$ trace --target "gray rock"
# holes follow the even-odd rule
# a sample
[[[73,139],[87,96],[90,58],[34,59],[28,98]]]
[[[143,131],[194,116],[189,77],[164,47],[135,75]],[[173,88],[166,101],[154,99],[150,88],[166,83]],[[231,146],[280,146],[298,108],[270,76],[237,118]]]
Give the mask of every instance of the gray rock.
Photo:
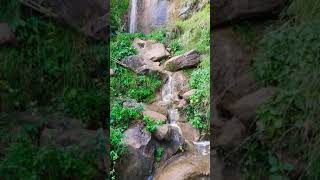
[[[214,140],[213,143],[214,147],[221,147],[225,149],[231,149],[238,146],[243,140],[245,137],[245,133],[246,129],[242,123],[241,121],[236,118],[232,118],[231,120],[226,121],[224,125],[220,128],[214,131],[215,132],[214,136]]]
[[[243,97],[239,100],[233,104],[229,106],[228,110],[234,115],[240,119],[246,126],[250,126],[251,121],[255,119],[256,112],[258,107],[264,103],[266,103],[271,97],[275,95],[276,91],[276,88],[270,87],[266,87],[268,88],[262,88],[253,93]]]
[[[164,69],[170,71],[176,71],[182,69],[189,68],[197,66],[200,62],[200,56],[196,50],[192,50],[182,55],[174,57],[168,60],[164,63]]]
[[[182,95],[183,99],[188,100],[195,92],[196,94],[196,89],[193,89],[187,92]]]
[[[146,40],[146,41],[136,38],[133,43],[135,48],[138,50],[139,54],[144,60],[149,61],[159,61],[169,56],[170,55],[168,51],[166,49],[164,45],[160,43],[156,43],[155,41],[151,40]]]
[[[107,17],[109,12],[108,7],[104,0],[70,0],[66,1],[54,0],[22,0],[21,3],[41,13],[53,18],[58,19],[62,19],[64,22],[80,31],[89,36],[98,39],[106,39],[109,34],[109,21]]]
[[[147,110],[143,111],[143,115],[146,116],[150,117],[153,121],[154,120],[158,121],[158,120],[163,122],[164,124],[167,120],[167,117],[164,115],[154,111],[150,111]]]
[[[119,179],[129,179],[136,180],[147,179],[151,174],[154,161],[154,157],[155,145],[152,140],[150,133],[144,130],[144,124],[135,124],[124,132],[125,136],[124,143],[127,143],[128,153],[122,157],[118,163],[117,170],[119,173]]]
[[[258,0],[260,1],[254,0],[216,0],[213,4],[213,11],[215,15],[214,17],[213,15],[213,21],[214,25],[217,25],[221,24],[237,19],[245,19],[259,17],[264,17],[268,15],[272,15],[278,9],[285,3],[285,0]]]
[[[0,23],[0,45],[7,44],[11,44],[15,42],[15,36],[14,34],[11,30],[11,29],[7,23]]]
[[[161,126],[157,126],[156,129],[156,130],[153,135],[154,135],[155,138],[160,141],[165,140],[170,140],[171,129],[170,125],[166,124],[165,124]]]

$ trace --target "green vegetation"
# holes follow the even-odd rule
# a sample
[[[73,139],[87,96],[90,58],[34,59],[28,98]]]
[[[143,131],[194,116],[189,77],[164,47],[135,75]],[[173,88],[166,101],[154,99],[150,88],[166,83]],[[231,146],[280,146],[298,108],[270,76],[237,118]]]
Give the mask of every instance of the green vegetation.
[[[209,94],[210,62],[209,58],[210,36],[210,29],[208,26],[210,10],[209,5],[201,11],[197,13],[188,20],[177,22],[177,26],[173,29],[180,29],[181,33],[170,35],[169,31],[175,34],[174,30],[170,31],[170,27],[154,31],[150,34],[137,33],[131,34],[123,32],[123,22],[118,21],[112,25],[117,30],[111,38],[110,50],[111,52],[111,67],[114,71],[116,75],[111,78],[111,140],[111,149],[110,156],[112,160],[111,178],[115,180],[117,176],[116,167],[117,160],[126,153],[126,148],[123,140],[124,136],[123,132],[135,121],[140,120],[144,121],[147,131],[154,132],[157,126],[162,124],[162,121],[154,120],[147,116],[142,116],[142,107],[139,103],[148,103],[154,99],[156,91],[160,88],[163,83],[158,74],[139,75],[121,66],[117,63],[124,58],[138,53],[133,47],[132,43],[135,38],[154,40],[163,43],[167,47],[171,49],[170,54],[179,55],[191,49],[196,48],[202,55],[204,59],[200,66],[191,74],[190,87],[198,90],[191,99],[192,102],[187,111],[190,112],[188,118],[196,128],[208,129],[209,117]],[[155,153],[155,159],[159,162],[164,152],[164,148],[158,147]],[[138,102],[132,107],[125,107],[123,102]],[[115,10],[120,5],[114,5]]]
[[[143,75],[139,75],[126,68],[125,68],[116,63],[127,56],[136,54],[136,52],[132,45],[132,41],[137,37],[144,39],[147,38],[159,39],[163,37],[158,33],[147,35],[139,33],[133,34],[123,33],[119,33],[111,38],[110,48],[111,54],[111,68],[116,72],[116,76],[111,78],[110,84],[111,106],[111,129],[110,136],[111,144],[110,157],[112,161],[111,178],[116,179],[116,173],[115,166],[117,161],[126,151],[123,142],[124,137],[123,133],[129,126],[129,124],[135,120],[143,120],[142,113],[143,107],[139,106],[132,108],[124,107],[122,102],[134,100],[140,102],[148,102],[154,98],[156,90],[160,87],[162,83],[158,74],[152,74],[147,76]],[[154,125],[149,123],[150,131]]]
[[[96,129],[102,127],[104,114],[108,103],[105,84],[106,66],[106,56],[107,46],[102,42],[94,42],[67,26],[63,26],[50,19],[37,15],[22,15],[20,8],[20,2],[16,0],[5,0],[0,2],[0,21],[8,23],[16,35],[18,45],[12,46],[1,46],[0,51],[0,87],[1,111],[8,113],[26,111],[40,113],[54,113],[59,112],[84,122],[88,128]],[[78,147],[68,148],[61,148],[50,146],[39,146],[39,128],[36,124],[23,125],[17,122],[13,127],[5,121],[0,121],[0,170],[1,178],[10,179],[90,179],[97,174],[93,159],[93,152],[80,156],[81,151]],[[14,131],[23,127],[27,132]],[[12,121],[17,120],[13,117]]]
[[[143,119],[146,124],[146,129],[151,133],[155,132],[157,127],[158,126],[164,124],[164,122],[160,120],[155,120],[151,118],[148,116],[144,116],[144,118]]]
[[[125,13],[128,11],[129,5],[129,0],[120,0],[122,1],[116,0],[111,0],[110,3],[110,24],[111,32],[122,31],[124,30],[124,21],[123,23]]]
[[[210,21],[210,7],[208,4],[204,9],[196,13],[190,18],[184,21],[179,21],[176,23],[178,29],[181,29],[181,33],[176,39],[171,42],[171,47],[177,55],[187,51],[195,48],[197,50],[201,53],[203,59],[201,63],[196,70],[192,71],[189,83],[189,87],[192,89],[196,89],[196,93],[190,97],[190,104],[185,109],[189,121],[194,127],[202,129],[206,129],[208,132],[210,121],[210,104],[209,100],[210,96],[210,34],[210,26],[207,25]]]
[[[261,147],[251,151],[245,150],[246,155],[243,162],[247,162],[247,174],[253,176],[248,179],[259,179],[263,177],[286,179],[292,178],[303,179],[317,179],[320,177],[319,166],[319,151],[319,108],[320,96],[319,92],[320,86],[318,79],[320,77],[319,68],[319,52],[320,28],[319,13],[320,5],[318,1],[308,1],[294,0],[284,14],[283,19],[283,25],[272,31],[266,34],[259,44],[259,49],[253,65],[253,74],[261,85],[266,86],[275,86],[278,88],[277,95],[267,103],[260,107],[257,113],[257,128],[256,133],[263,137],[263,145],[256,136],[249,144],[248,147]],[[306,164],[297,169],[296,165],[284,163],[283,159],[279,159],[279,152],[285,153],[286,158],[290,158]],[[250,159],[254,159],[259,156],[259,161],[250,161]]]
[[[164,151],[165,150],[161,147],[159,147],[156,149],[155,158],[157,162],[161,162],[160,161],[163,155]]]

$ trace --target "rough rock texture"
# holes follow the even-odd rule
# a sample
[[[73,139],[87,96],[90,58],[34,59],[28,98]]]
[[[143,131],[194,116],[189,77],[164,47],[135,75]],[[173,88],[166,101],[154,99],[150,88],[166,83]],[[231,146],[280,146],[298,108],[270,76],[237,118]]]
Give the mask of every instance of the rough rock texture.
[[[201,60],[200,57],[200,56],[196,50],[192,50],[182,55],[174,57],[168,60],[164,63],[164,69],[170,71],[176,71],[182,69],[193,67],[194,67],[199,64]]]
[[[159,112],[145,110],[144,112],[143,110],[143,115],[146,116],[150,117],[152,119],[157,121],[159,120],[165,123],[167,121],[167,117],[162,114],[158,113]]]
[[[0,45],[7,44],[11,44],[15,42],[15,36],[14,34],[11,30],[11,29],[7,23],[0,23]]]
[[[151,137],[151,134],[144,129],[144,125],[140,124],[135,124],[124,132],[126,139],[125,137],[124,141],[127,145],[128,149],[128,153],[122,157],[118,165],[119,179],[129,180],[136,180],[147,179],[147,177],[151,175],[154,161],[154,157],[155,145]]]
[[[107,35],[109,35],[109,28],[108,26],[109,22],[107,17],[109,12],[107,3],[103,0],[70,0],[66,1],[56,0],[22,0],[21,2],[25,5],[34,9],[46,15],[57,19],[61,19],[68,24],[83,32],[87,35],[97,39],[107,39]]]
[[[241,121],[236,118],[232,118],[231,120],[226,121],[222,127],[218,129],[213,129],[215,130],[214,137],[213,146],[216,147],[221,147],[225,149],[231,149],[237,146],[241,143],[245,136],[245,132],[246,130],[245,126],[241,123]]]
[[[175,92],[178,92],[178,94],[183,94],[188,91],[189,91],[188,83],[188,79],[184,73],[183,71],[177,71],[172,74],[173,87]]]
[[[184,123],[178,122],[177,124],[181,129],[182,135],[185,139],[186,140],[191,142],[194,141],[198,141],[200,137],[200,134],[199,129],[197,129],[191,126],[190,123]]]
[[[274,13],[278,13],[279,8],[284,4],[285,0],[262,0],[256,1],[258,0],[216,0],[213,4],[213,11],[215,15],[213,18],[214,25],[217,25],[222,24],[228,22],[232,20],[241,19],[246,19],[251,18],[249,19],[260,17],[269,16],[273,14]]]
[[[271,97],[275,95],[277,89],[270,87],[266,88],[262,88],[257,91],[253,93],[243,97],[234,104],[230,105],[229,110],[232,114],[239,118],[242,122],[248,126],[250,123],[255,117],[257,108],[264,103],[266,103]]]
[[[185,140],[183,136],[181,136],[179,129],[176,127],[171,126],[170,129],[171,129],[168,138],[164,139],[166,140],[161,142],[161,143],[164,148],[164,153],[162,157],[162,160],[166,160],[173,156],[174,154],[178,152],[180,148],[184,147],[185,143]]]
[[[251,59],[251,52],[246,51],[244,42],[237,40],[239,39],[234,31],[230,28],[225,28],[223,29],[219,29],[213,32],[213,38],[214,36],[213,52],[216,52],[213,54],[214,64],[213,68],[211,71],[213,74],[213,84],[219,84],[219,86],[214,86],[215,90],[213,96],[217,97],[226,89],[232,85],[236,83],[236,79],[248,71],[250,67]]]
[[[179,9],[178,17],[183,20],[187,19],[188,18],[194,13],[200,10],[207,4],[211,1],[207,0],[198,0],[196,1],[184,1],[184,2]]]
[[[170,140],[171,130],[171,126],[167,124],[165,124],[161,126],[157,126],[156,129],[156,130],[153,135],[154,135],[155,138],[160,141],[163,140]]]
[[[216,98],[217,104],[219,104],[219,108],[221,109],[225,109],[233,103],[234,103],[242,97],[258,90],[258,86],[251,76],[248,74],[244,74],[234,80],[233,84],[232,84],[228,87],[217,97]]]
[[[166,49],[164,45],[160,43],[156,43],[155,41],[151,40],[146,40],[146,41],[136,38],[133,43],[134,47],[138,50],[140,56],[145,60],[155,61],[159,61],[169,56],[170,55],[169,53]]]
[[[124,66],[132,70],[137,73],[143,73],[145,70],[147,65],[146,63],[141,56],[135,55],[131,56],[130,56],[123,59],[118,63],[121,64],[123,66]]]
[[[196,89],[193,89],[187,92],[182,95],[183,99],[188,100],[195,92],[196,94]]]
[[[160,103],[157,102],[155,102],[151,104],[145,106],[145,110],[148,111],[152,111],[157,112],[164,115],[165,116],[167,116],[168,112],[167,114],[167,109],[164,107],[158,104]]]
[[[169,160],[159,168],[154,177],[154,180],[172,180],[170,179],[179,180],[199,179],[200,177],[206,179],[211,179],[209,178],[210,172],[210,159],[209,155],[205,156],[199,156],[192,154],[184,154],[180,156],[175,156],[175,157]]]

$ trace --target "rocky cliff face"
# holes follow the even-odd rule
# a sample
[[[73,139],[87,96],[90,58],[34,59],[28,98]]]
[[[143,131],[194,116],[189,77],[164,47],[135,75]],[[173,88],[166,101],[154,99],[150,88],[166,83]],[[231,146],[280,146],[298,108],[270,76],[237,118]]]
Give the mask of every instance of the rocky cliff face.
[[[167,26],[173,24],[178,18],[182,19],[186,19],[192,15],[192,13],[200,10],[210,1],[206,0],[194,0],[190,1],[184,0],[138,0],[137,3],[137,32],[149,33],[153,30],[158,28]],[[129,13],[130,11],[132,9],[129,9]]]

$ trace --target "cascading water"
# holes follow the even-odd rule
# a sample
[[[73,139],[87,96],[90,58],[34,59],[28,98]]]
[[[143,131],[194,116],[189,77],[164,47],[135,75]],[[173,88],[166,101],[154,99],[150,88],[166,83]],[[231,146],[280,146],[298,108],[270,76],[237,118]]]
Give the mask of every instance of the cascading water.
[[[173,77],[172,79],[172,74],[171,72],[167,72],[168,78],[162,89],[161,94],[163,103],[167,106],[169,124],[173,127],[177,128],[178,129],[180,134],[182,134],[182,133],[181,129],[177,123],[178,122],[180,118],[180,114],[178,109],[173,107],[173,103],[174,101],[179,99],[178,94],[176,91],[175,86],[175,81]],[[208,155],[210,152],[210,141],[196,141],[198,142],[193,142],[193,144],[198,153],[202,155]]]
[[[137,1],[139,0],[131,0],[131,4],[130,2],[131,6],[130,17],[129,24],[130,22],[129,31],[131,33],[132,33],[136,32],[137,26]]]

